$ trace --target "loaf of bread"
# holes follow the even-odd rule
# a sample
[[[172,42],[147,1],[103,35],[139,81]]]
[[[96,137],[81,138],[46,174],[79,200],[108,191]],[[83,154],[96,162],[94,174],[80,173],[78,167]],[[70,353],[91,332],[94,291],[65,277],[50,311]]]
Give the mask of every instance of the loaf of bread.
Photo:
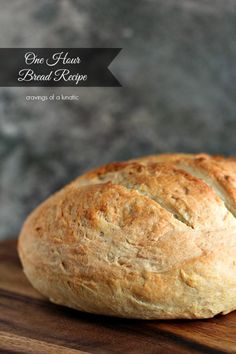
[[[53,302],[86,312],[130,318],[148,319],[209,318],[221,313],[226,314],[236,309],[236,162],[234,158],[213,157],[206,155],[169,154],[169,155],[150,156],[126,162],[108,164],[83,175],[52,196],[33,211],[24,224],[19,239],[18,248],[20,257],[26,276],[34,287]]]

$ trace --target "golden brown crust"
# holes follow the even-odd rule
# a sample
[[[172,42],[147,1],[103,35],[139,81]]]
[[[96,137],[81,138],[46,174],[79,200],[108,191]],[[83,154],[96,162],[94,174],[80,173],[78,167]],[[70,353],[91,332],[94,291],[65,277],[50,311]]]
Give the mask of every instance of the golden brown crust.
[[[230,158],[214,157],[207,155],[167,154],[169,155],[150,156],[126,162],[110,164],[91,171],[80,177],[44,202],[29,216],[24,225],[19,240],[19,254],[26,274],[34,287],[54,302],[84,311],[130,318],[156,319],[181,318],[208,318],[220,313],[228,313],[236,308],[236,161]]]

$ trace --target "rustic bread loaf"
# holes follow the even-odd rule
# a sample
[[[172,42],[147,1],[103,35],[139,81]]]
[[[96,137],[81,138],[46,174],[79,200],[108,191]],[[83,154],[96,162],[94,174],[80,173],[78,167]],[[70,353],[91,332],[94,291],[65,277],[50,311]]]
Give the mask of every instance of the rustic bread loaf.
[[[53,302],[87,312],[131,318],[149,319],[208,318],[220,313],[226,314],[236,308],[236,160],[232,158],[214,157],[204,154],[196,155],[174,154],[168,155],[150,156],[122,163],[113,163],[84,174],[40,205],[26,220],[20,235],[18,249],[25,273],[34,287]]]

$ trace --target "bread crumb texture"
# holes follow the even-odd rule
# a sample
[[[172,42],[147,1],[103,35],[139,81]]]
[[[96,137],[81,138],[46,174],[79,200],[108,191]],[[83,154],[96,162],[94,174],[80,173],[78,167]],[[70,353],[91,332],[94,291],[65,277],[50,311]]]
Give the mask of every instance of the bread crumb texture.
[[[33,286],[53,302],[86,312],[130,318],[150,319],[199,318],[208,318],[220,313],[226,314],[236,308],[236,159],[208,155],[166,154],[149,156],[125,162],[109,164],[84,174],[45,201],[31,213],[24,224],[19,238],[18,249],[24,272]]]

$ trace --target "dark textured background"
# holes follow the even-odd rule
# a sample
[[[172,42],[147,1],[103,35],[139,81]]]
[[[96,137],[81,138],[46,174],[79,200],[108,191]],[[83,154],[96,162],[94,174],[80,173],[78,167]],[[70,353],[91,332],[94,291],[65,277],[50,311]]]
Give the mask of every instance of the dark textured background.
[[[0,238],[16,235],[27,213],[44,198],[83,171],[94,166],[114,160],[126,159],[140,155],[171,151],[208,152],[212,153],[235,154],[236,110],[236,0],[204,0],[157,0],[153,1],[135,0],[131,1],[51,0],[32,1],[28,0],[10,0],[1,3],[0,18],[0,47],[7,47],[94,47],[123,47],[122,52],[112,66],[112,70],[123,84],[123,88],[57,88],[22,88],[0,89]],[[26,102],[25,96],[29,94],[47,94],[52,93],[79,94],[80,102]]]

